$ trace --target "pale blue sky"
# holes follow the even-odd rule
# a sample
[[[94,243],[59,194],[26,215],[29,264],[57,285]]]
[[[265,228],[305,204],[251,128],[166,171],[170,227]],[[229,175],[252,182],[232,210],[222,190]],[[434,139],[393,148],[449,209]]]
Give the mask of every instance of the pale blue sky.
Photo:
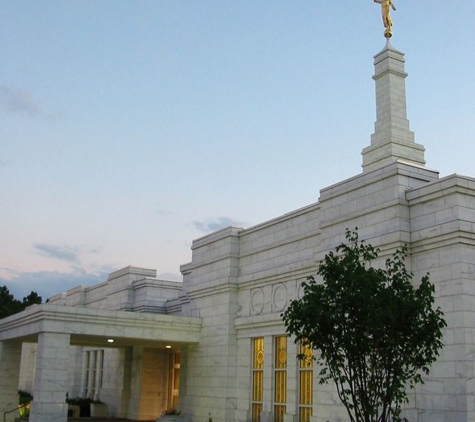
[[[361,172],[361,150],[369,144],[375,118],[373,56],[385,46],[379,5],[370,0],[14,0],[0,0],[0,285],[6,284],[19,299],[34,289],[45,298],[80,284],[90,285],[104,279],[108,272],[129,265],[156,268],[163,278],[180,279],[179,265],[191,260],[191,240],[228,224],[248,227],[317,201],[320,189]],[[442,176],[455,173],[474,176],[475,73],[475,1],[395,0],[393,46],[406,54],[408,117],[417,142],[425,146],[427,166],[439,170]]]

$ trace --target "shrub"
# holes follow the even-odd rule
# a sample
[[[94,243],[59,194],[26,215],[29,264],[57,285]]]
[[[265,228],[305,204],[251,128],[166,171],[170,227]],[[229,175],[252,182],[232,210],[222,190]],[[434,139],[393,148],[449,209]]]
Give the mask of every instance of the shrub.
[[[86,398],[76,397],[78,398],[69,399],[69,398],[66,400],[68,404],[75,405],[79,406],[80,410],[80,417],[89,417],[91,416],[90,411],[90,404],[92,403],[96,403],[98,404],[103,403],[99,400],[95,400],[90,398]]]

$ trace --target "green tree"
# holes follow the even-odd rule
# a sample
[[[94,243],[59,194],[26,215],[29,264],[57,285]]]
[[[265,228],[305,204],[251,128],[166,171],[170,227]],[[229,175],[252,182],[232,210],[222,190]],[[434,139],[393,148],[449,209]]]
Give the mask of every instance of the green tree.
[[[32,291],[31,291],[29,295],[23,298],[23,299],[22,303],[24,308],[25,308],[34,304],[41,304],[42,302],[42,297],[37,294],[36,292]]]
[[[320,384],[334,381],[338,395],[345,407],[352,422],[369,422],[406,421],[401,415],[401,405],[407,401],[406,389],[422,382],[422,374],[429,374],[430,366],[436,359],[442,346],[443,329],[446,325],[440,308],[434,309],[434,287],[426,274],[416,288],[412,282],[412,275],[406,269],[404,262],[407,255],[407,247],[396,251],[391,259],[386,260],[385,269],[374,268],[371,263],[377,258],[379,250],[359,239],[357,231],[352,232],[346,229],[347,244],[342,244],[326,255],[317,272],[323,279],[323,283],[318,283],[313,276],[303,283],[304,293],[302,299],[293,301],[282,315],[288,335],[295,335],[295,341],[307,345],[316,351],[316,360],[322,366]]]
[[[0,286],[0,319],[22,311],[28,306],[35,304],[40,304],[42,301],[42,299],[36,292],[32,291],[28,296],[24,297],[22,301],[15,299],[6,286]]]

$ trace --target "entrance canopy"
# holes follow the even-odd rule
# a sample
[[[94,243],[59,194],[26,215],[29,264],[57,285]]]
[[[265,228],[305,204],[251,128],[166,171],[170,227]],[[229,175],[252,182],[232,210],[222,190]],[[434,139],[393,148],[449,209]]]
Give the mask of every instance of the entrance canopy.
[[[70,345],[83,345],[99,347],[121,347],[133,345],[138,345],[150,347],[159,347],[165,344],[175,346],[198,343],[200,338],[201,324],[201,318],[145,313],[141,313],[49,304],[34,305],[19,313],[0,320],[0,341],[16,340],[23,342],[37,342],[39,333],[49,333],[70,334]]]
[[[30,415],[30,422],[66,422],[68,406],[65,402],[65,395],[68,389],[70,346],[86,346],[100,348],[114,347],[129,348],[129,359],[124,360],[124,370],[127,374],[129,389],[124,389],[122,398],[127,417],[141,420],[146,407],[140,395],[143,379],[150,373],[140,371],[133,367],[138,361],[137,357],[143,358],[144,350],[165,348],[178,349],[200,342],[201,319],[179,316],[99,309],[95,308],[49,304],[33,305],[20,313],[0,320],[0,413],[7,412],[17,406],[18,400],[17,394],[21,361],[22,343],[27,342],[37,343],[37,352],[33,392],[34,398]],[[133,396],[138,390],[139,396]]]

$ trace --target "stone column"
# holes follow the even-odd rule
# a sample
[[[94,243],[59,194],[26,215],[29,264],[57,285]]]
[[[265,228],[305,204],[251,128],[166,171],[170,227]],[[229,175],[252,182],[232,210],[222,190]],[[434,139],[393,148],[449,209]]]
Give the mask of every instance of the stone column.
[[[133,346],[132,351],[130,365],[131,369],[130,374],[130,388],[127,418],[134,419],[138,420],[140,416],[141,399],[142,389],[142,373],[143,363],[144,347],[138,346]]]
[[[17,407],[19,402],[18,391],[21,355],[21,348],[22,344],[20,342],[2,341],[0,345],[0,413],[3,417],[3,413]],[[6,421],[9,422],[14,420],[14,418],[19,416],[17,412],[12,412],[7,415]]]
[[[143,352],[142,363],[141,391],[140,402],[140,418],[143,420],[153,420],[160,416],[167,408],[167,392],[168,382],[169,360],[172,356],[162,350],[147,348]]]
[[[127,418],[135,420],[149,420],[156,419],[160,414],[160,405],[165,411],[166,387],[166,366],[163,361],[168,362],[168,357],[154,349],[150,349],[139,346],[134,346],[132,350],[131,368],[130,375],[130,388]]]
[[[38,344],[36,370],[33,396],[34,400],[31,407],[30,416],[30,422],[66,422],[68,406],[65,401],[66,397],[68,376],[68,359],[70,340],[70,334],[54,333],[40,333],[38,337]]]
[[[120,406],[119,410],[118,417],[125,418],[128,416],[128,410],[129,402],[131,398],[131,390],[132,368],[132,347],[128,347],[121,350],[121,358],[123,367],[123,371],[122,388]]]

